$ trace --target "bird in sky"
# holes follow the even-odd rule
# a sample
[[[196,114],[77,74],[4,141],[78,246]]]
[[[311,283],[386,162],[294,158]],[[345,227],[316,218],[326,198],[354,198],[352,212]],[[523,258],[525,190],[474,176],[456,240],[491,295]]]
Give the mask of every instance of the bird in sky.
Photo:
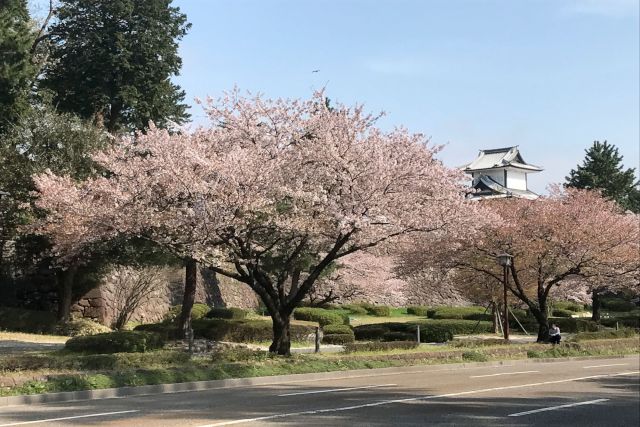
[[[313,70],[312,73],[317,73],[321,70],[317,69],[315,70]]]

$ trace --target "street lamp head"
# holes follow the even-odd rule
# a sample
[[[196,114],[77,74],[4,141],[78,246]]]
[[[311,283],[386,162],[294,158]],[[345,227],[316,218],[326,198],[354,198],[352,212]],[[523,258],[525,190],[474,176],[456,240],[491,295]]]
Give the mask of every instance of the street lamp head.
[[[510,266],[512,263],[513,256],[505,252],[498,254],[496,257],[499,264],[500,265],[504,267],[505,266]]]

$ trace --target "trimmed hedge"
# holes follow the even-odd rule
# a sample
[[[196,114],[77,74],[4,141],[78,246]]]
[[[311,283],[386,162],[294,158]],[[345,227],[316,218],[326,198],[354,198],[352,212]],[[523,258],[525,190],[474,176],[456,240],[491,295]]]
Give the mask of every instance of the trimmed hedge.
[[[391,331],[383,334],[382,340],[387,342],[392,341],[410,341],[416,339],[416,334],[408,332],[397,332]]]
[[[208,318],[235,319],[243,319],[247,317],[248,311],[239,308],[232,307],[228,308],[213,308],[207,313],[205,317]]]
[[[483,307],[436,307],[430,317],[434,319],[449,319],[472,320],[480,320],[491,321],[491,314]]]
[[[390,322],[358,326],[354,328],[354,333],[357,340],[378,340],[397,339],[398,335],[386,335],[390,333],[405,333],[406,339],[415,339],[416,335],[416,327],[420,324],[421,342],[445,342],[451,340],[455,334],[490,333],[492,329],[491,322],[466,320],[445,320],[428,320],[404,323],[394,322]]]
[[[330,324],[349,324],[348,316],[344,316],[333,311],[320,308],[313,308],[303,307],[295,309],[293,315],[294,319],[299,320],[318,322],[323,327]]]
[[[389,317],[391,312],[390,307],[386,306],[372,306],[369,310],[368,308],[368,313],[373,316],[382,317]]]
[[[77,319],[75,320],[71,320],[67,322],[58,324],[56,327],[56,333],[59,334],[73,337],[78,336],[95,335],[95,334],[111,332],[110,328],[99,323],[88,319]]]
[[[102,354],[117,353],[129,353],[144,352],[155,349],[160,349],[164,344],[164,338],[159,334],[149,332],[131,331],[119,331],[94,335],[73,337],[66,342],[65,348],[74,352],[78,352]]]
[[[578,333],[572,337],[572,340],[577,341],[593,340],[604,339],[612,339],[625,338],[636,337],[637,335],[633,329],[626,329],[591,332],[584,332]]]
[[[595,332],[599,330],[599,325],[595,322],[590,320],[577,318],[557,318],[553,319],[550,319],[549,324],[554,323],[560,328],[561,332],[575,333],[580,332]]]
[[[344,347],[346,353],[360,352],[375,351],[385,351],[389,350],[398,349],[404,350],[413,349],[417,348],[418,344],[416,341],[397,341],[393,342],[378,342],[356,343],[346,344]]]
[[[617,317],[602,319],[600,321],[601,324],[608,327],[616,327],[616,324],[621,327],[624,327],[636,329],[640,329],[640,318],[633,316],[626,316],[622,317]]]
[[[351,314],[358,315],[365,315],[369,312],[363,307],[357,304],[346,304],[341,306],[341,308],[348,310]]]
[[[566,309],[555,308],[552,312],[552,316],[554,317],[571,318],[574,313],[573,311]]]
[[[602,298],[602,307],[608,310],[616,312],[623,312],[630,311],[636,308],[635,304],[620,298]]]
[[[192,308],[191,315],[192,320],[196,320],[204,318],[211,309],[208,305],[200,303],[195,303]],[[164,318],[165,321],[174,321],[178,319],[180,315],[182,309],[182,305],[176,305],[171,308]]]
[[[427,315],[429,308],[426,306],[408,306],[407,309],[407,314],[411,315],[422,316],[427,316],[428,314]]]
[[[239,320],[217,319],[200,319],[192,323],[195,338],[204,338],[217,341],[244,342],[258,342],[269,341],[273,339],[273,326],[271,321],[267,320]],[[305,325],[291,324],[290,329],[291,341],[306,341],[315,331],[314,327]]]
[[[134,328],[134,331],[141,332],[151,332],[156,333],[160,335],[166,340],[178,338],[178,328],[174,324],[167,322],[157,323],[145,324],[139,325]]]
[[[353,329],[348,325],[341,325],[329,324],[331,325],[327,325],[322,328],[324,334],[349,334],[353,335]]]
[[[335,344],[342,345],[355,342],[355,338],[353,333],[349,334],[341,334],[335,333],[337,334],[326,334],[323,336],[322,343],[327,344]]]

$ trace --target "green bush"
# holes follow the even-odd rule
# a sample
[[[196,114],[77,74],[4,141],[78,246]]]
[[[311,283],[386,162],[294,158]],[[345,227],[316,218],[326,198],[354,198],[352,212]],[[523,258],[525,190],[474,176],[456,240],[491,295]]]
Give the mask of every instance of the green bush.
[[[389,317],[391,313],[390,307],[386,306],[372,306],[368,311],[369,314],[373,316],[382,317]]]
[[[428,308],[429,307],[423,306],[408,306],[407,309],[407,314],[411,315],[422,316],[427,316]]]
[[[358,326],[354,328],[354,333],[357,340],[381,340],[385,333],[390,332],[389,328],[382,325],[371,324],[373,325],[366,325]]]
[[[273,329],[272,322],[268,320],[246,320],[210,319],[200,319],[192,323],[195,338],[204,338],[217,341],[242,342],[261,342],[273,340]],[[290,335],[292,341],[304,341],[308,340],[310,334],[314,334],[315,328],[311,326],[294,324],[290,324]]]
[[[331,325],[327,325],[322,328],[324,334],[352,334],[353,336],[353,329],[348,325],[341,325],[329,324]]]
[[[341,308],[348,310],[351,314],[358,315],[365,315],[368,313],[366,309],[360,305],[356,304],[346,304],[341,306]]]
[[[554,317],[571,318],[574,313],[573,311],[565,309],[555,308],[552,312],[552,316]]]
[[[205,304],[199,303],[195,303],[192,308],[191,315],[192,321],[204,318],[211,310],[211,307]],[[164,318],[165,321],[176,321],[179,317],[182,309],[182,305],[176,305],[171,308]]]
[[[239,308],[232,307],[228,308],[213,308],[207,313],[206,318],[236,319],[243,319],[247,317],[248,313],[247,311]]]
[[[78,336],[95,335],[95,334],[111,332],[110,328],[94,321],[87,319],[77,319],[58,324],[56,327],[56,333],[60,335],[64,335],[73,337]]]
[[[417,321],[408,323],[411,325],[420,325],[421,329],[421,333],[429,328],[438,326],[439,327],[443,327],[449,330],[453,334],[457,335],[462,334],[467,334],[492,333],[492,323],[487,321],[463,320],[443,319],[433,320]]]
[[[409,332],[387,332],[383,334],[382,339],[384,341],[409,341],[414,340],[416,339],[416,335]]]
[[[602,298],[602,307],[610,311],[619,312],[625,312],[633,310],[637,307],[632,303],[623,299],[617,298]]]
[[[346,344],[344,347],[346,353],[360,352],[379,351],[385,351],[397,349],[405,350],[417,348],[418,344],[416,341],[396,341],[392,342],[378,342],[356,343]]]
[[[96,353],[100,354],[117,353],[126,353],[143,352],[160,348],[164,345],[164,338],[159,334],[149,332],[129,331],[119,331],[94,335],[72,337],[66,342],[65,348],[73,352]]]
[[[581,332],[572,337],[572,341],[581,341],[590,340],[607,339],[628,338],[632,337],[637,336],[634,330],[625,328],[624,329],[614,330],[606,330],[595,332]]]
[[[488,358],[485,354],[475,351],[467,351],[462,354],[462,359],[466,361],[487,362]]]
[[[336,344],[341,345],[351,343],[353,343],[355,340],[353,333],[349,334],[341,334],[337,333],[335,334],[325,334],[322,339],[322,343],[327,344]]]
[[[491,321],[491,314],[483,307],[437,307],[430,317],[434,319],[449,319],[472,320],[480,320]]]
[[[20,308],[8,307],[0,307],[0,330],[6,330],[19,332],[40,333],[45,333],[50,334],[54,332],[56,327],[56,316],[54,312],[30,310]]]
[[[174,324],[166,322],[161,323],[143,324],[135,327],[133,331],[144,332],[151,332],[156,333],[162,336],[166,340],[180,338],[178,328]]]
[[[293,314],[294,319],[299,320],[318,322],[323,327],[330,324],[348,324],[349,322],[348,316],[344,316],[333,311],[320,308],[301,307],[296,309]]]

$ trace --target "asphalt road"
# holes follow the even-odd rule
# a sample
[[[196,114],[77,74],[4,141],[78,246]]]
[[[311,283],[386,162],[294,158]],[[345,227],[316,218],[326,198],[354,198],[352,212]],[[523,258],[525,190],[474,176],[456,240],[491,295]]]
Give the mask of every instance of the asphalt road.
[[[62,403],[7,407],[0,409],[0,427],[28,425],[75,426],[123,426],[150,427],[171,426],[282,425],[299,426],[421,426],[426,425],[523,426],[530,425],[553,426],[640,426],[639,357],[535,363],[524,361],[507,362],[500,366],[471,366],[442,365],[368,371],[355,378],[343,378],[340,373],[329,373],[321,380],[303,380],[293,376],[290,382],[274,385],[215,389],[203,391]]]

